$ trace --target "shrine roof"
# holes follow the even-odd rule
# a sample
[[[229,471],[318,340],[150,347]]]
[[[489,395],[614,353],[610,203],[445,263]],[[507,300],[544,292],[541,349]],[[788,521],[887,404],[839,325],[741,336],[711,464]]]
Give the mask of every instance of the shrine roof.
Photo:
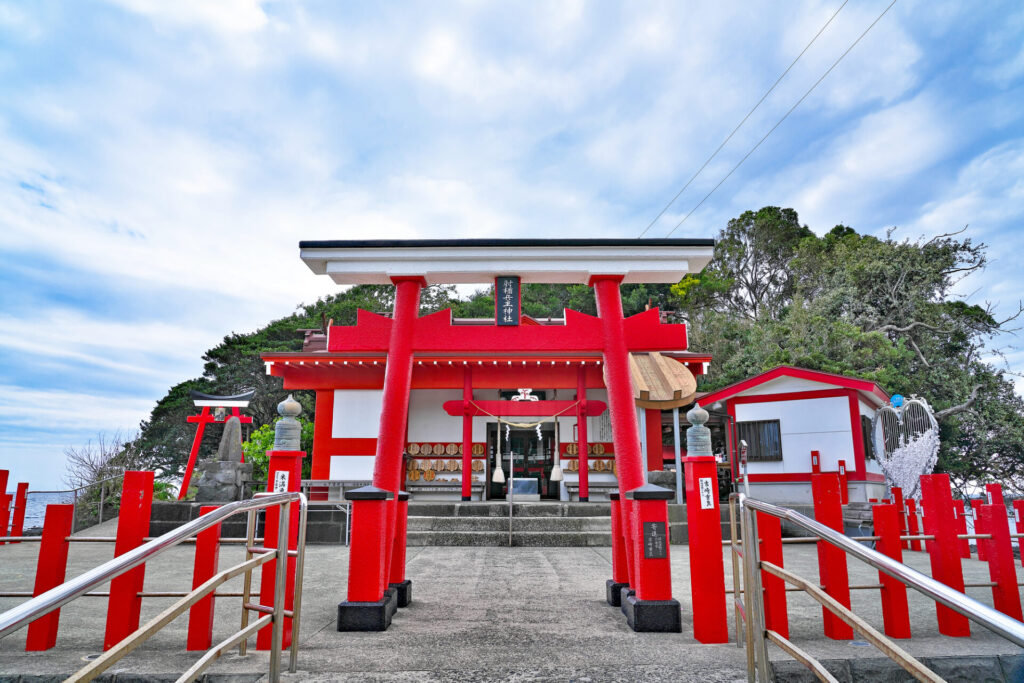
[[[519,276],[524,283],[565,283],[586,284],[593,275],[622,275],[624,283],[675,283],[690,273],[699,272],[711,259],[714,243],[712,239],[675,238],[645,239],[602,238],[598,239],[450,239],[428,240],[332,240],[299,242],[300,257],[314,273],[329,275],[337,284],[390,284],[393,277],[422,277],[430,284],[463,284],[486,283],[501,275]]]

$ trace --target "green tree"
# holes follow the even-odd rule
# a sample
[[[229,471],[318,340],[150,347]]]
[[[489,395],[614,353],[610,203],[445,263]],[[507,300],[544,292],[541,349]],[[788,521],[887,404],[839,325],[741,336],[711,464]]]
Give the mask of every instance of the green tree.
[[[960,484],[997,479],[1012,485],[1024,461],[1024,404],[1006,375],[985,361],[993,355],[990,345],[1016,315],[998,321],[987,307],[968,304],[952,294],[956,283],[985,267],[986,246],[950,233],[927,240],[895,240],[891,231],[884,239],[861,234],[842,224],[820,238],[800,226],[795,212],[768,207],[732,220],[722,233],[712,261],[701,274],[686,278],[672,289],[689,324],[691,348],[710,352],[714,358],[709,376],[700,385],[705,389],[716,388],[784,364],[872,379],[891,392],[924,396],[936,409],[942,443],[938,467]]]
[[[245,462],[253,464],[253,481],[266,481],[269,463],[267,452],[273,449],[275,433],[275,423],[282,418],[276,418],[273,422],[264,424],[257,428],[242,445]],[[312,451],[314,431],[314,425],[313,421],[300,416],[299,420],[301,424],[300,449],[311,455]],[[302,464],[302,478],[309,478],[311,469],[311,457],[305,457]]]

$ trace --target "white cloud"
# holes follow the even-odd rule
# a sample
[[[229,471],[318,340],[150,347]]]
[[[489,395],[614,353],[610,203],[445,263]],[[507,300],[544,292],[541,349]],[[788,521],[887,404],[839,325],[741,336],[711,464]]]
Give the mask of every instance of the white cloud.
[[[5,424],[5,431],[11,427],[44,426],[49,430],[87,430],[112,432],[118,429],[133,429],[139,421],[148,417],[153,405],[151,400],[56,390],[45,390],[9,385],[0,385],[0,423]]]
[[[147,385],[198,375],[199,355],[231,330],[251,330],[337,287],[307,270],[296,254],[299,239],[438,237],[636,235],[751,107],[834,10],[837,2],[589,4],[581,3],[318,6],[248,0],[200,1],[111,0],[122,12],[68,4],[47,11],[0,3],[0,29],[28,36],[0,44],[0,73],[14,85],[0,93],[0,250],[122,284],[136,303],[123,321],[54,303],[26,313],[0,309],[0,345],[16,356],[144,379]],[[964,131],[981,127],[1003,136],[1019,119],[1019,108],[1004,105],[1000,120],[962,115],[964,99],[929,80],[944,57],[943,37],[969,9],[904,0],[892,10],[755,157],[676,234],[710,236],[737,210],[772,204],[792,205],[816,228],[844,220],[862,230],[921,215],[913,230],[956,220],[985,221],[996,234],[1013,220],[1020,167],[1001,157],[971,165],[956,182],[935,170],[972,145]],[[834,24],[675,208],[677,221],[784,112],[884,7],[885,2],[846,5]],[[985,64],[1012,64],[1017,46],[987,52]],[[138,313],[146,307],[163,312],[159,320]],[[916,189],[912,208],[898,201]]]
[[[262,8],[263,0],[217,0],[212,2],[205,0],[175,0],[168,2],[161,0],[108,0],[124,9],[150,18],[154,23],[207,28],[228,33],[245,33],[263,28],[269,21]]]
[[[955,145],[954,133],[943,117],[940,106],[927,94],[862,116],[848,132],[839,134],[823,149],[806,153],[804,162],[786,167],[777,176],[760,179],[740,191],[735,204],[749,207],[769,204],[797,207],[804,222],[822,231],[839,222],[869,230],[885,226],[865,225],[862,218],[884,206],[886,198],[899,194],[902,187],[918,183],[920,174],[948,155]]]
[[[998,145],[970,160],[960,171],[951,187],[944,188],[941,196],[923,207],[920,217],[908,227],[914,231],[929,235],[956,230],[966,225],[971,225],[971,234],[983,238],[994,233],[1008,230],[1019,231],[1024,225],[1024,138],[1017,138]]]

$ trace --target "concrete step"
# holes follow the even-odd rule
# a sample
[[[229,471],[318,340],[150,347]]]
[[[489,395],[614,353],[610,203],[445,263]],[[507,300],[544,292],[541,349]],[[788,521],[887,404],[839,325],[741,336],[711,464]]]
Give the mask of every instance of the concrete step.
[[[408,531],[435,531],[439,532],[456,531],[508,531],[510,520],[506,517],[416,517],[408,517]],[[512,528],[516,531],[593,531],[610,532],[611,522],[609,517],[512,517]]]
[[[512,545],[520,547],[572,547],[611,546],[611,532],[587,531],[514,531],[512,535]],[[503,547],[509,545],[509,535],[506,531],[453,531],[439,532],[409,531],[407,537],[407,546],[492,546]]]
[[[489,501],[485,502],[410,502],[409,507],[409,516],[442,517],[507,517],[509,505],[506,501]],[[610,516],[610,503],[573,503],[554,501],[513,503],[513,517],[581,517]]]

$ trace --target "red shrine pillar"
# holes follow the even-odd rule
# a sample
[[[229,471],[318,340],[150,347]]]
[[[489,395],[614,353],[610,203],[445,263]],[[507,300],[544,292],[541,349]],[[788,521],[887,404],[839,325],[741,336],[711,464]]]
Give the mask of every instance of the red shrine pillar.
[[[472,401],[472,371],[470,366],[465,366],[464,371],[463,406],[463,442],[462,465],[462,480],[461,485],[463,501],[472,501],[472,416],[473,412]]]
[[[646,466],[648,471],[660,471],[664,469],[663,458],[663,453],[661,411],[657,409],[645,409],[645,425],[647,452],[646,454],[647,464]]]
[[[589,475],[587,418],[585,372],[584,367],[581,363],[578,370],[577,393],[577,423],[579,490],[579,502],[589,502]]]
[[[426,282],[421,276],[391,278],[397,287],[384,381],[380,422],[375,458],[372,488],[389,493],[378,503],[385,506],[381,514],[353,514],[353,536],[380,537],[385,550],[380,554],[373,551],[374,544],[352,542],[349,567],[362,566],[366,571],[350,572],[348,593],[350,599],[338,605],[338,630],[384,630],[377,628],[359,628],[364,624],[389,623],[397,603],[397,587],[387,586],[386,578],[395,575],[391,570],[392,559],[404,558],[404,548],[395,548],[396,525],[405,526],[406,518],[399,514],[398,505],[403,473],[403,459],[413,365],[412,340],[420,302],[420,293]],[[373,577],[386,577],[374,585],[361,585]],[[367,529],[356,529],[360,525],[366,525]]]
[[[670,490],[645,484],[644,470],[624,326],[624,320],[619,286],[623,278],[619,275],[594,275],[589,283],[594,289],[604,340],[604,375],[611,414],[616,465],[621,495],[620,503],[627,558],[634,558],[628,570],[632,594],[622,595],[622,604],[629,626],[636,631],[664,631],[681,632],[681,615],[679,603],[671,597],[671,573],[668,558],[667,501],[672,495]]]

